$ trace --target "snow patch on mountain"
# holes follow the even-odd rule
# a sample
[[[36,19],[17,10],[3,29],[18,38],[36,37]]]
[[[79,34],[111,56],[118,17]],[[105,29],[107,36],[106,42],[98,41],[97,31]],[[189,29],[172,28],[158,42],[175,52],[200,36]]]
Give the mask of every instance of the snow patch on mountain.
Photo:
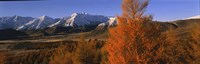
[[[45,16],[42,16],[37,19],[35,19],[29,22],[30,23],[26,23],[26,24],[21,26],[16,29],[19,30],[33,30],[42,29],[50,25],[51,24],[55,23],[55,20],[53,18],[43,15]]]
[[[200,19],[200,15],[196,15],[198,16],[193,16],[185,19]]]
[[[66,19],[65,26],[69,26],[76,27],[88,25],[97,25],[104,22],[108,21],[110,19],[108,17],[100,15],[92,15],[85,13],[73,13],[67,21]]]
[[[112,26],[117,25],[117,22],[115,17],[111,17],[109,21],[108,22],[109,26]]]
[[[117,24],[116,18],[114,17],[110,17],[108,21],[103,23],[100,23],[97,27],[96,29],[100,29],[100,30],[109,28],[110,27],[116,26]]]
[[[56,18],[55,20],[56,22],[48,26],[49,27],[63,27],[65,22],[69,17],[63,17],[61,18]]]

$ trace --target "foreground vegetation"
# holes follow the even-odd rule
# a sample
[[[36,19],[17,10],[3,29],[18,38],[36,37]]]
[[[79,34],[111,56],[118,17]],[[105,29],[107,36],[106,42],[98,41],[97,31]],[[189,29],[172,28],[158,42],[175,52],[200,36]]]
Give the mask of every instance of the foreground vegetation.
[[[82,37],[80,40],[81,41],[66,41],[59,43],[55,44],[51,43],[52,44],[46,44],[36,45],[31,48],[29,47],[25,47],[23,49],[29,50],[31,52],[17,53],[12,53],[4,51],[1,51],[1,53],[0,64],[89,64],[96,64],[100,63],[101,59],[101,49],[105,42],[103,41],[99,41],[96,39],[90,39],[89,41],[85,41]],[[27,45],[26,43],[22,43],[19,45],[14,45],[14,47],[19,47],[17,46],[23,47],[22,45]],[[15,50],[21,50],[21,48],[15,48]],[[32,45],[34,45],[33,42]]]
[[[200,42],[198,41],[200,40],[199,25],[192,24],[188,26],[181,27],[181,28],[175,23],[170,23],[174,26],[170,26],[166,27],[158,23],[155,23],[151,22],[152,16],[146,15],[144,13],[146,8],[148,4],[148,0],[123,0],[122,7],[122,15],[117,17],[118,24],[116,27],[112,28],[109,30],[110,34],[110,36],[108,39],[108,46],[106,46],[109,56],[108,54],[108,59],[110,63],[111,64],[148,64],[146,63],[155,64],[185,64],[183,63],[190,64],[199,63],[200,56],[199,55]]]

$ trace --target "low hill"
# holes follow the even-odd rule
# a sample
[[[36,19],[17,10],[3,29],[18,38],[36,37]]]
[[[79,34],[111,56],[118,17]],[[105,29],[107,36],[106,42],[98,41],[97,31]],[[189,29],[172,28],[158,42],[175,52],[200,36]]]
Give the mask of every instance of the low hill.
[[[18,31],[13,29],[7,29],[3,30],[0,30],[0,39],[10,39],[19,38],[23,37],[28,36],[25,32]]]

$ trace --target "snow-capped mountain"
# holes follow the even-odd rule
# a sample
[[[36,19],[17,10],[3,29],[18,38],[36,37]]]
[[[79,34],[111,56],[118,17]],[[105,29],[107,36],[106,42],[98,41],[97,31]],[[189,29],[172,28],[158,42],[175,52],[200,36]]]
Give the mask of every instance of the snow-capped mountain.
[[[185,19],[200,19],[200,15],[196,15],[198,16],[193,16]]]
[[[50,25],[56,22],[53,18],[49,17],[44,15],[45,16],[42,16],[37,19],[35,19],[17,28],[17,30],[25,30],[23,29],[28,30],[33,30],[42,29],[49,26]]]
[[[56,19],[46,16],[45,15],[38,18],[26,17],[17,16],[5,17],[0,17],[0,30],[4,29],[8,29],[10,28],[18,30],[34,30],[43,29],[47,27],[72,27],[76,28],[77,27],[81,27],[93,25],[99,25],[100,23],[104,23],[109,21],[110,19],[109,17],[101,15],[93,15],[85,13],[74,13],[70,16],[68,17],[58,18],[54,18]]]
[[[100,15],[92,15],[85,13],[73,13],[70,17],[70,18],[66,20],[65,25],[65,26],[69,26],[76,27],[88,25],[97,25],[104,22],[108,21],[110,19],[108,17]]]
[[[11,28],[16,29],[22,25],[23,25],[34,19],[35,18],[29,17],[24,17],[18,16],[14,15],[16,16],[6,17],[1,17],[0,20],[0,30],[3,29],[7,29]]]
[[[58,19],[58,21],[48,26],[49,27],[59,26],[66,27],[78,27],[90,25],[97,25],[104,22],[106,22],[110,19],[108,17],[100,15],[92,15],[85,13],[73,13],[70,17],[66,17]]]

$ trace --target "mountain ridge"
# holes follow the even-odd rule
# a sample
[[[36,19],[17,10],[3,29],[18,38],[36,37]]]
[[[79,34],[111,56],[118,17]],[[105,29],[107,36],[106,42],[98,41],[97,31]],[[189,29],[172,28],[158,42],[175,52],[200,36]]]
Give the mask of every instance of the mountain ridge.
[[[29,17],[24,17],[15,15],[13,16],[4,17],[0,17],[0,30],[7,29],[24,30],[36,30],[43,29],[49,27],[76,27],[92,25],[97,25],[101,23],[106,22],[109,20],[109,17],[101,15],[93,15],[86,13],[73,13],[72,15],[68,17],[56,18],[52,18],[48,16],[44,15],[37,18]]]
[[[98,28],[96,29],[101,29],[106,28],[106,29],[113,26],[117,25],[117,22],[115,17],[99,15],[92,15],[84,12],[82,13],[74,13],[67,17],[57,18],[52,18],[48,16],[44,15],[37,18],[29,17],[25,17],[14,15],[15,16],[0,17],[0,30],[7,29],[24,30],[38,30],[46,28],[57,27],[69,27],[78,28],[86,26],[88,27],[89,26],[93,26]],[[184,19],[181,20],[196,19],[200,19],[200,15],[195,16]]]
[[[184,19],[200,19],[200,15],[196,15],[198,16],[194,16],[186,18]]]

